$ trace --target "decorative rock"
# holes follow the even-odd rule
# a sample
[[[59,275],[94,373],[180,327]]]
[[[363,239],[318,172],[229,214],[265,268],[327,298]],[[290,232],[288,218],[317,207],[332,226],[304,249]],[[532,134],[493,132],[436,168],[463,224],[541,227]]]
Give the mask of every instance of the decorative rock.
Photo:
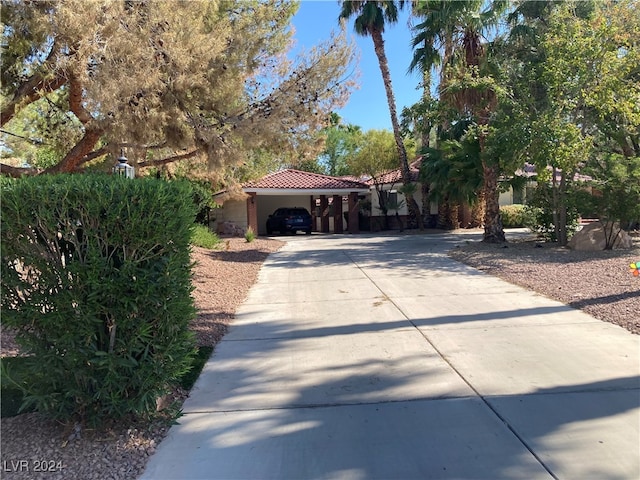
[[[238,236],[241,237],[245,235],[245,229],[237,225],[232,222],[222,222],[218,227],[218,233],[224,235]]]
[[[585,251],[593,251],[604,250],[606,245],[605,231],[601,222],[595,222],[585,226],[579,231],[575,233],[568,243],[568,247],[574,250]],[[613,236],[619,231],[613,247],[615,249],[630,249],[633,245],[631,238],[628,233],[621,229],[618,223],[615,224],[607,223],[606,228],[606,233],[610,234],[613,227]]]

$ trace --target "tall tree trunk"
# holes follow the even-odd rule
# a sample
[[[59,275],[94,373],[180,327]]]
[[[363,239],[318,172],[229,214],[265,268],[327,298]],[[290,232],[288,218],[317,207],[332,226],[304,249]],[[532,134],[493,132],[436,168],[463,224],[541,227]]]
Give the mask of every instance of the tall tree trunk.
[[[373,29],[370,31],[374,46],[374,50],[378,59],[385,89],[389,108],[394,137],[396,143],[402,175],[403,183],[408,186],[411,182],[411,176],[407,156],[398,121],[395,98],[393,91],[390,73],[384,47],[384,41],[381,29]],[[409,215],[409,222],[417,224],[420,230],[424,229],[419,207],[412,193],[405,193]]]
[[[449,229],[454,230],[461,228],[460,219],[460,205],[457,203],[449,203],[448,216],[449,217],[447,222]]]
[[[59,163],[45,171],[45,173],[67,173],[75,171],[85,162],[89,159],[88,155],[91,154],[94,148],[105,131],[92,124],[93,118],[91,114],[83,105],[83,93],[84,87],[78,77],[71,72],[68,76],[69,98],[69,108],[83,125],[85,130],[83,138],[75,145]]]
[[[560,183],[558,187],[555,178],[557,171],[554,167],[553,171],[554,179],[552,183],[553,187],[553,197],[554,201],[553,206],[553,211],[554,227],[556,231],[556,236],[559,246],[566,246],[568,242],[567,221],[566,182],[566,174],[564,171],[560,171]]]
[[[430,188],[428,182],[421,182],[422,207],[423,224],[426,224],[426,222],[430,222],[431,211],[431,207],[429,198]]]
[[[485,135],[481,133],[479,137],[480,154],[482,159],[483,177],[483,193],[485,197],[485,205],[484,228],[483,242],[488,243],[504,243],[506,240],[500,214],[499,201],[499,187],[498,183],[499,177],[499,167],[495,164],[488,164],[484,158],[485,144]],[[488,112],[481,112],[475,117],[479,119],[481,127],[488,123]]]
[[[470,228],[476,228],[483,227],[484,223],[485,209],[486,205],[484,187],[478,194],[477,198],[474,203],[472,207],[471,217],[471,223]]]
[[[498,169],[496,165],[488,165],[484,159],[482,163],[483,169],[483,184],[485,200],[484,235],[483,242],[490,243],[501,243],[506,242],[506,240],[500,215],[499,206]]]
[[[443,197],[438,202],[438,215],[436,227],[442,229],[448,229],[449,207],[448,197]]]
[[[431,94],[430,90],[431,80],[431,75],[429,69],[424,69],[422,73],[423,92],[422,96],[422,100],[425,107],[431,103]],[[431,124],[427,117],[423,115],[422,121],[422,125],[420,126],[421,140],[421,146],[423,149],[430,147],[430,140]]]
[[[429,220],[431,208],[429,199],[430,185],[425,180],[420,183],[421,188],[422,206],[422,217],[423,225]],[[420,125],[421,145],[422,149],[429,148],[430,146],[430,140],[431,124],[427,116],[422,116],[422,124]],[[430,85],[431,83],[431,75],[429,70],[425,69],[423,72],[423,92],[422,99],[425,106],[431,103],[431,99]]]

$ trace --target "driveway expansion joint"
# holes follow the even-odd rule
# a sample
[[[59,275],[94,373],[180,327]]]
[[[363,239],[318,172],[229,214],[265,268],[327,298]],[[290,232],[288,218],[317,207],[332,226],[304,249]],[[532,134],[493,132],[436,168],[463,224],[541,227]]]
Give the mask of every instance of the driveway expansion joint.
[[[416,398],[393,400],[384,400],[372,402],[346,402],[326,403],[291,405],[241,409],[226,409],[198,410],[183,412],[183,416],[197,414],[215,414],[268,411],[291,410],[316,409],[361,406],[370,406],[422,402],[450,401],[469,400],[476,399],[478,396],[468,395],[453,396],[447,395],[440,396],[420,397]]]

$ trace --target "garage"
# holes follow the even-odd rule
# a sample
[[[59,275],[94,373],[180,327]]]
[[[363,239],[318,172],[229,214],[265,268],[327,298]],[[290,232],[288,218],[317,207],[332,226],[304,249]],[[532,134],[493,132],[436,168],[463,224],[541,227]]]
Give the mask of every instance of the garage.
[[[245,200],[230,199],[224,202],[217,216],[217,230],[222,233],[235,227],[239,230],[246,230],[249,226],[260,235],[266,235],[266,220],[277,208],[288,207],[292,208],[299,207],[305,208],[313,215],[312,231],[327,233],[359,233],[358,216],[358,201],[370,195],[370,187],[364,183],[348,178],[334,177],[291,169],[286,169],[266,176],[259,180],[242,185],[242,190],[247,196]]]

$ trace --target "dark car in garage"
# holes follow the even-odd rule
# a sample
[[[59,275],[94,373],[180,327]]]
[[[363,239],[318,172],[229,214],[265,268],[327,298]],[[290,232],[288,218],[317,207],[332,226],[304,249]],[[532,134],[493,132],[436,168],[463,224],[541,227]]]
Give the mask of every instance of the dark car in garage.
[[[271,235],[275,230],[281,234],[294,233],[298,231],[303,231],[307,234],[310,234],[312,229],[312,218],[309,212],[304,208],[298,207],[288,208],[279,208],[268,217],[266,224],[267,235]]]

